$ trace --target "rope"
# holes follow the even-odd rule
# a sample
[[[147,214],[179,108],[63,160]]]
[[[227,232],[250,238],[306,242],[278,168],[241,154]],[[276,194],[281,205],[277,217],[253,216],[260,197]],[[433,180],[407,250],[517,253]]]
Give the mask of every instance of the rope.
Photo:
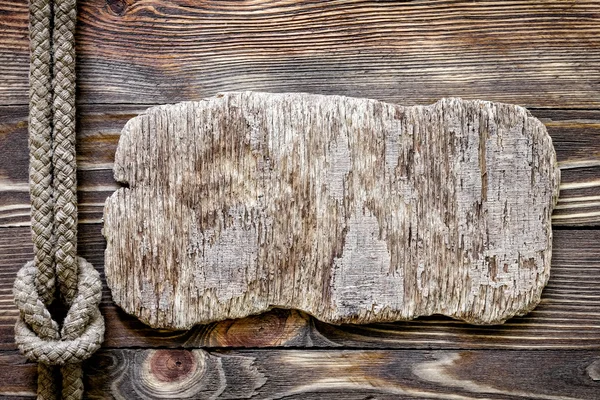
[[[80,399],[83,394],[83,386],[81,362],[92,355],[102,344],[104,332],[104,321],[98,308],[102,286],[99,275],[92,265],[77,255],[77,197],[75,135],[75,47],[76,0],[30,0],[30,40],[31,52],[30,75],[30,105],[29,126],[31,219],[34,259],[19,270],[14,286],[15,303],[20,311],[20,317],[15,326],[15,338],[20,351],[30,360],[38,362],[38,399]],[[57,285],[61,301],[69,307],[61,328],[47,308],[55,298]],[[62,376],[62,382],[57,383],[57,376]]]

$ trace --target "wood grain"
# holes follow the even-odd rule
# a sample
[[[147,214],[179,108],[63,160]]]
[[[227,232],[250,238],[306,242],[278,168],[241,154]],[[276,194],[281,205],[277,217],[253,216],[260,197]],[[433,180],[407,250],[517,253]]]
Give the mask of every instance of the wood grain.
[[[532,114],[543,122],[553,140],[561,170],[561,189],[558,203],[553,213],[553,226],[600,226],[600,111],[578,110],[532,110]],[[150,106],[124,105],[92,105],[79,107],[77,143],[80,223],[87,224],[99,223],[102,218],[104,200],[120,187],[114,180],[112,169],[114,157],[121,130],[127,121],[147,109]],[[29,201],[27,179],[28,160],[27,141],[27,108],[22,106],[0,107],[0,151],[3,155],[0,159],[0,227],[29,226]]]
[[[320,392],[290,394],[287,398],[310,399],[334,398],[379,399],[400,397],[384,391],[402,379],[401,387],[418,387],[409,398],[472,398],[598,398],[598,389],[589,383],[598,381],[600,338],[600,237],[597,231],[561,229],[568,226],[600,226],[600,69],[600,4],[595,1],[524,1],[496,2],[420,1],[403,2],[317,1],[80,0],[79,5],[78,52],[80,252],[102,270],[104,242],[100,233],[103,202],[116,188],[111,169],[118,136],[125,122],[151,105],[197,99],[227,90],[297,91],[367,97],[406,105],[430,103],[442,97],[484,98],[527,106],[547,127],[555,145],[564,183],[553,217],[554,243],[552,274],[537,309],[526,317],[518,317],[501,327],[474,327],[443,318],[430,317],[404,323],[338,327],[320,323],[301,313],[279,310],[256,317],[200,326],[186,332],[153,330],[114,307],[106,288],[102,306],[108,322],[106,352],[93,359],[94,383],[86,386],[100,398],[111,396],[117,368],[143,348],[300,346],[378,348],[396,358],[396,365],[376,356],[358,364],[369,364],[370,372],[339,370],[351,365],[327,350],[330,361],[318,358],[288,369],[255,354],[232,352],[236,356],[256,358],[255,365],[268,379],[261,399],[339,374],[342,387],[349,378],[389,376],[382,389],[322,388]],[[15,351],[13,329],[16,314],[10,295],[16,269],[32,257],[28,222],[26,109],[28,86],[27,0],[0,1],[0,344],[0,398],[35,397],[35,367]],[[390,350],[395,349],[444,349],[484,360],[473,363],[475,371],[461,358],[451,380],[469,381],[470,390],[427,382],[406,371],[413,364],[436,360],[443,352]],[[104,369],[111,372],[111,380],[102,378]],[[502,351],[456,351],[476,348]],[[304,352],[318,356],[324,350]],[[286,349],[274,356],[282,360]],[[134,350],[109,349],[131,346]],[[130,355],[109,355],[114,351]]]
[[[99,351],[85,365],[86,397],[92,399],[124,399],[135,398],[158,399],[172,398],[233,399],[249,398],[264,399],[429,399],[505,399],[586,400],[595,399],[600,391],[599,371],[600,353],[589,351],[480,351],[324,350],[268,350],[208,352],[196,349],[123,350],[109,349]],[[12,367],[0,370],[0,380],[9,383],[0,389],[0,395],[17,395],[33,398],[35,367],[32,363],[21,363],[22,358],[14,352],[0,353],[0,363]]]
[[[432,105],[407,107],[365,99],[336,96],[236,92],[192,102],[154,107],[125,124],[115,156],[115,179],[125,185],[106,200],[103,231],[106,238],[105,272],[115,303],[154,328],[189,329],[194,325],[260,313],[274,307],[299,309],[330,323],[366,323],[412,319],[419,316],[442,314],[477,324],[498,324],[515,315],[523,315],[536,306],[549,275],[551,252],[551,214],[558,196],[560,178],[554,148],[543,124],[522,107],[491,102],[442,99]]]
[[[422,318],[414,321],[361,326],[351,325],[336,326],[322,323],[296,311],[276,310],[259,316],[198,326],[189,331],[169,331],[152,329],[121,311],[112,301],[108,289],[105,285],[101,309],[107,322],[105,346],[113,348],[132,347],[324,347],[421,349],[591,349],[600,350],[600,251],[600,230],[555,230],[551,276],[537,308],[525,317],[514,318],[501,326],[473,326],[446,318],[436,317]],[[12,286],[16,272],[24,263],[32,258],[29,229],[21,227],[0,229],[0,289],[0,350],[15,350],[13,329],[17,312],[12,300]],[[81,225],[79,233],[80,253],[103,273],[104,244],[101,238],[100,225]]]
[[[79,103],[166,103],[198,99],[224,91],[254,90],[282,92],[306,92],[371,98],[406,105],[427,104],[443,97],[482,98],[536,108],[598,108],[600,103],[600,4],[594,1],[498,2],[483,3],[436,1],[387,2],[354,0],[327,2],[281,0],[237,1],[153,0],[89,0],[80,2],[77,41]],[[0,40],[3,60],[0,71],[4,84],[0,86],[0,104],[27,104],[27,0],[5,0],[0,6],[4,16],[0,28]]]

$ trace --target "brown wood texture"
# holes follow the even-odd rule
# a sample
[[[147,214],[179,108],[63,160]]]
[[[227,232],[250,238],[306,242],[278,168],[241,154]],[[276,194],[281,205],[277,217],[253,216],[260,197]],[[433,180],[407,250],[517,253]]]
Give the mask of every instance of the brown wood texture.
[[[530,112],[545,124],[555,147],[561,173],[561,185],[559,199],[553,215],[553,226],[600,226],[600,110],[545,110],[535,109]],[[79,202],[80,224],[96,224],[101,222],[104,202],[120,186],[113,178],[112,165],[121,130],[129,119],[146,110],[149,106],[127,105],[84,105],[79,106],[77,147],[78,155]],[[29,201],[27,179],[28,161],[27,138],[27,108],[23,106],[0,107],[0,190],[0,227],[29,226]]]
[[[100,351],[84,364],[85,372],[86,398],[95,399],[162,399],[166,398],[225,399],[257,398],[264,399],[439,399],[507,399],[584,400],[597,399],[600,374],[600,354],[592,351],[481,351],[332,350],[240,350],[218,351],[167,349],[142,349],[130,350],[106,349]],[[0,355],[0,363],[12,367],[0,370],[0,379],[6,383],[0,390],[0,395],[30,398],[34,396],[35,365],[22,363],[22,358],[17,352],[5,352]]]
[[[551,276],[542,296],[542,302],[527,316],[514,318],[499,326],[476,326],[441,317],[428,317],[409,322],[366,325],[331,325],[320,322],[299,311],[277,310],[257,316],[198,326],[188,331],[173,331],[152,329],[120,310],[113,302],[106,286],[101,307],[107,323],[106,346],[111,348],[150,347],[190,348],[199,347],[340,347],[363,348],[436,349],[600,349],[600,230],[555,230]],[[17,270],[32,257],[28,227],[0,229],[0,240],[3,257],[0,267],[0,350],[15,350],[13,329],[17,311],[12,301],[12,284]],[[80,254],[93,264],[102,274],[104,246],[98,226],[81,225],[79,234]]]
[[[248,90],[329,93],[371,98],[406,105],[431,103],[442,97],[482,98],[535,108],[591,108],[600,106],[599,78],[600,42],[598,22],[599,4],[594,1],[554,1],[488,2],[482,3],[443,1],[385,2],[344,0],[327,2],[284,0],[235,1],[161,0],[80,0],[79,5],[78,45],[80,101],[87,103],[166,103],[205,97],[220,91]],[[6,22],[2,25],[5,60],[2,66],[4,84],[0,94],[0,104],[25,104],[27,97],[27,8],[25,0],[5,0],[2,4]]]
[[[437,316],[402,323],[339,327],[321,323],[297,311],[278,310],[259,316],[196,327],[189,331],[154,331],[115,307],[106,288],[101,308],[108,322],[105,348],[87,365],[89,397],[141,398],[157,380],[141,381],[144,392],[138,392],[130,377],[139,376],[152,348],[174,348],[154,371],[162,384],[180,376],[190,361],[199,347],[249,347],[253,350],[211,351],[209,357],[243,357],[221,367],[231,375],[244,368],[244,381],[229,380],[220,397],[273,398],[288,393],[288,398],[308,399],[333,398],[399,398],[399,390],[410,390],[405,398],[599,399],[600,313],[600,181],[600,3],[596,1],[522,1],[486,2],[422,1],[400,2],[330,1],[79,0],[78,60],[80,252],[102,272],[104,241],[100,232],[103,202],[117,187],[111,169],[119,132],[127,120],[151,105],[198,99],[226,90],[258,90],[278,92],[308,92],[372,98],[405,105],[426,104],[451,95],[524,105],[546,125],[555,145],[563,182],[559,201],[553,216],[554,246],[551,276],[539,306],[529,316],[512,319],[500,327],[475,327]],[[0,396],[7,398],[32,397],[35,390],[35,367],[16,352],[12,335],[16,316],[11,290],[16,270],[32,257],[28,222],[26,110],[28,77],[27,0],[0,1]],[[443,378],[434,382],[414,374],[412,369],[427,364]],[[170,396],[181,397],[181,384],[174,384]],[[353,349],[341,357],[334,347]],[[320,347],[313,350],[282,347]],[[210,377],[214,389],[221,382]],[[322,381],[340,375],[339,381]],[[244,357],[255,359],[250,366]]]

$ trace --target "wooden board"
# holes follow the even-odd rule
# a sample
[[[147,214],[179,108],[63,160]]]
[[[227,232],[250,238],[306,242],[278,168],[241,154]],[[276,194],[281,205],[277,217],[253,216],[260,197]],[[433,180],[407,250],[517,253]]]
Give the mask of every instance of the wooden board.
[[[285,0],[261,0],[243,3],[233,0],[199,2],[195,0],[83,0],[78,3],[78,85],[80,102],[101,104],[160,104],[205,98],[218,92],[248,90],[334,94],[371,98],[406,105],[429,104],[443,97],[482,98],[536,108],[600,108],[600,26],[597,22],[600,4],[594,1],[498,2],[473,3],[453,1],[388,2],[352,0],[325,2]],[[27,104],[27,4],[26,0],[4,0],[8,23],[2,25],[7,56],[0,66],[0,75],[5,83],[0,90],[0,104]]]
[[[419,316],[441,314],[478,324],[494,324],[529,311],[537,304],[549,276],[551,252],[551,213],[558,196],[560,175],[552,143],[543,124],[521,107],[482,101],[443,99],[430,106],[405,107],[366,99],[319,95],[246,92],[225,94],[203,100],[151,108],[125,124],[115,158],[115,179],[129,186],[114,193],[106,202],[104,232],[107,239],[105,270],[115,303],[153,327],[187,329],[197,324],[258,314],[274,307],[300,309],[331,323],[364,323],[412,319]]]
[[[336,326],[320,322],[298,311],[276,310],[261,315],[198,326],[188,331],[170,331],[153,329],[121,311],[112,300],[108,288],[105,284],[101,310],[107,322],[105,346],[115,348],[169,347],[173,348],[230,347],[268,348],[275,347],[330,347],[408,349],[600,349],[600,236],[600,230],[555,230],[551,276],[539,306],[527,316],[514,318],[500,326],[476,326],[440,317],[421,318],[413,321],[384,324]],[[6,257],[0,259],[0,351],[16,350],[13,337],[14,325],[18,312],[12,301],[12,286],[16,272],[24,263],[32,258],[29,228],[0,229],[0,249]],[[105,244],[100,237],[101,226],[81,225],[79,234],[80,254],[93,264],[103,274]]]
[[[342,94],[404,104],[427,104],[443,97],[483,98],[526,106],[546,126],[556,148],[562,183],[559,201],[553,215],[554,236],[552,273],[539,306],[527,316],[514,318],[501,326],[471,326],[442,317],[427,317],[408,322],[360,326],[324,324],[296,311],[277,310],[258,316],[195,327],[189,331],[164,331],[150,328],[116,308],[106,285],[101,309],[107,321],[106,351],[149,348],[250,347],[259,361],[273,352],[273,346],[369,349],[414,349],[395,353],[406,367],[419,361],[410,354],[445,355],[445,350],[474,355],[461,349],[486,349],[476,353],[488,357],[471,368],[459,361],[454,373],[476,383],[496,378],[510,383],[529,396],[473,392],[423,383],[421,393],[435,393],[428,397],[499,398],[547,398],[551,395],[589,399],[598,397],[590,383],[586,353],[573,349],[587,349],[595,356],[600,349],[600,246],[600,83],[600,3],[593,1],[460,2],[456,1],[379,2],[346,0],[330,2],[298,1],[78,0],[78,165],[80,226],[79,252],[103,272],[105,244],[100,225],[104,200],[118,187],[112,176],[112,163],[120,132],[126,121],[153,105],[200,99],[221,91],[248,90]],[[17,269],[32,258],[27,181],[28,0],[2,0],[0,8],[0,298],[0,398],[35,397],[35,366],[16,353],[12,331],[16,315],[11,289]],[[113,381],[101,377],[119,375],[110,366],[115,357],[94,358],[94,380],[85,384],[95,397],[112,396]],[[290,385],[263,391],[255,398],[265,398],[297,386],[295,375],[308,382],[335,374],[315,367],[326,360],[314,360],[315,375],[302,375],[300,366],[291,365],[282,378],[290,377]],[[396,398],[396,394],[350,390],[296,394],[300,399]],[[400,382],[402,374],[388,374],[391,382]],[[371,371],[385,370],[378,362]],[[491,354],[503,357],[504,362],[495,361]]]
[[[600,222],[600,111],[574,110],[533,110],[532,114],[543,122],[552,138],[561,171],[561,186],[558,203],[553,214],[552,226],[598,226]],[[79,106],[78,133],[78,163],[80,224],[96,224],[101,222],[105,199],[120,187],[114,180],[112,170],[114,157],[121,130],[128,120],[145,111],[149,106],[99,105]],[[22,106],[10,107],[0,107],[0,149],[4,155],[0,161],[0,227],[29,226],[29,201],[27,180],[28,162],[27,137],[27,108]]]
[[[216,351],[169,349],[145,350],[141,349],[127,350],[108,349],[100,351],[85,363],[86,397],[96,399],[129,399],[133,398],[156,399],[174,398],[181,399],[238,399],[247,398],[270,399],[347,399],[351,400],[378,399],[512,399],[587,400],[596,399],[600,389],[600,353],[592,351],[478,351],[322,350]],[[18,395],[27,398],[33,397],[35,367],[31,364],[23,364],[19,355],[14,351],[0,355],[0,363],[11,367],[0,370],[0,380],[6,383],[0,389],[0,395]]]

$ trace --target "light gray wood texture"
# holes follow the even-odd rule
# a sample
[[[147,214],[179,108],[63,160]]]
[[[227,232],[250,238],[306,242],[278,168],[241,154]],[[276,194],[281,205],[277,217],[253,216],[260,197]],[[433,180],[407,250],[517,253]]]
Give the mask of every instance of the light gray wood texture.
[[[411,319],[422,315],[442,314],[474,323],[493,324],[527,312],[537,304],[549,274],[551,251],[551,212],[558,196],[559,172],[552,143],[543,124],[521,107],[490,102],[444,99],[430,106],[405,107],[366,99],[302,94],[272,94],[247,92],[226,94],[200,101],[151,108],[125,125],[115,160],[115,179],[130,186],[117,191],[106,202],[104,233],[107,239],[105,271],[116,303],[152,327],[189,328],[195,324],[251,315],[276,307],[301,309],[329,323],[362,323]]]

